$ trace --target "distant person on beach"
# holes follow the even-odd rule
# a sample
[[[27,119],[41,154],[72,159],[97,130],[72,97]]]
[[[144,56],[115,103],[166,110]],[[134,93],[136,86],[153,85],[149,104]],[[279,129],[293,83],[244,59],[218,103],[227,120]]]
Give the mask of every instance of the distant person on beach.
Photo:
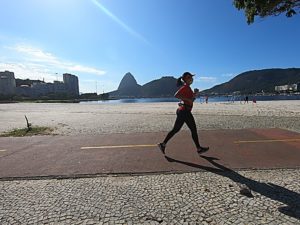
[[[249,97],[247,95],[245,98],[245,102],[243,103],[248,103],[249,99]]]
[[[197,130],[195,121],[193,116],[191,112],[193,107],[193,102],[195,99],[198,92],[193,92],[190,86],[193,82],[193,77],[194,75],[189,72],[185,72],[182,76],[178,78],[177,83],[177,87],[181,86],[179,90],[175,93],[175,97],[182,101],[178,104],[179,106],[176,112],[177,116],[173,129],[169,132],[163,142],[158,144],[158,148],[159,147],[163,154],[165,154],[165,149],[168,142],[182,127],[185,122],[191,131],[193,140],[196,146],[198,153],[203,153],[207,151],[210,147],[202,147],[199,143]]]
[[[208,102],[208,96],[205,96],[205,101],[207,105]]]

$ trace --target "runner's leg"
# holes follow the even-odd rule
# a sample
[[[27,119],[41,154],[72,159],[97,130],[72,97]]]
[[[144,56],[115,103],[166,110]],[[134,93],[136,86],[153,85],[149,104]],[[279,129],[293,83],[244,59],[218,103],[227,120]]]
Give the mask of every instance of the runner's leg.
[[[191,131],[193,140],[197,148],[201,148],[200,147],[198,136],[196,125],[194,118],[191,112],[188,112],[186,117],[185,121],[190,130]]]
[[[183,125],[185,120],[185,114],[187,113],[182,110],[177,110],[177,117],[173,128],[167,135],[164,141],[162,142],[165,144],[167,144],[168,141],[181,129]]]

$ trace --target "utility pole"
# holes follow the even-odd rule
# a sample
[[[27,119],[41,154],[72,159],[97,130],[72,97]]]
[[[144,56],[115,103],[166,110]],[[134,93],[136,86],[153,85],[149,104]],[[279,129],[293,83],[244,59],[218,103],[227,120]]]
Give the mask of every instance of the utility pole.
[[[96,93],[98,96],[97,87],[97,81],[95,81],[96,85]]]

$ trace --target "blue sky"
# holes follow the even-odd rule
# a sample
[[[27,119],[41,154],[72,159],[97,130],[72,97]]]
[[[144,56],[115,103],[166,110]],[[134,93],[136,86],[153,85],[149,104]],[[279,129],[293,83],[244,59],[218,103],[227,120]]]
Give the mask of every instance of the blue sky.
[[[300,67],[299,53],[300,49],[300,15],[289,19],[284,16],[270,17],[263,19],[257,18],[254,24],[247,25],[243,12],[238,10],[232,5],[232,1],[191,0],[44,0],[0,0],[1,11],[0,30],[0,71],[9,70],[14,72],[17,78],[44,79],[49,82],[57,79],[62,80],[62,73],[72,73],[79,77],[80,92],[95,92],[97,87],[98,93],[115,90],[125,73],[130,72],[134,75],[138,83],[142,85],[152,80],[165,76],[179,76],[185,71],[190,71],[197,74],[193,86],[202,90],[227,81],[242,72],[255,69]]]

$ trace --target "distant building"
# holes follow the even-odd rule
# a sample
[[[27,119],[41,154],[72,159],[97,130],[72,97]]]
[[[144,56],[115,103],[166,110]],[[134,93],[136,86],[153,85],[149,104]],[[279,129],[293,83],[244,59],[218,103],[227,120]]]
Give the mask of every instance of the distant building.
[[[70,74],[63,74],[63,82],[59,81],[54,81],[53,83],[37,82],[27,85],[21,85],[16,88],[16,83],[15,78],[13,72],[6,71],[4,72],[0,72],[0,95],[16,95],[20,96],[37,98],[51,94],[65,94],[70,97],[79,97],[79,90],[78,77],[74,75]]]
[[[54,83],[33,83],[33,85],[31,87],[31,97],[36,97],[45,96],[49,94],[67,93],[68,93],[68,91],[64,83],[59,81],[54,81]]]
[[[4,72],[0,72],[0,95],[14,95],[16,90],[16,84],[14,74],[13,72],[5,71]]]
[[[278,92],[295,92],[299,91],[299,84],[290,84],[292,85],[287,85],[275,86],[275,91]]]
[[[67,90],[69,91],[67,92],[74,96],[79,96],[79,86],[78,77],[74,75],[66,73],[64,74],[63,75],[63,80]]]
[[[33,95],[33,90],[30,85],[22,85],[18,87],[16,87],[16,91],[17,95],[21,96],[32,97]]]

